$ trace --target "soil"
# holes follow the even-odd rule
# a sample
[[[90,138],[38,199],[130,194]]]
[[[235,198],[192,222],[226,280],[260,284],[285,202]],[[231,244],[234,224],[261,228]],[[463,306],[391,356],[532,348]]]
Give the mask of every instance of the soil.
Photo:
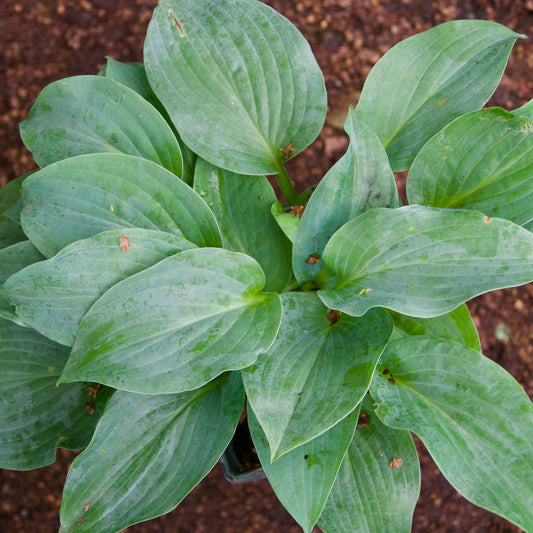
[[[32,103],[45,85],[62,77],[96,72],[107,54],[120,61],[141,61],[144,34],[156,0],[2,0],[0,22],[0,185],[35,167],[18,136],[18,123],[25,118]],[[500,22],[519,32],[533,36],[533,1],[491,0],[272,0],[267,2],[294,22],[309,41],[325,74],[330,104],[326,127],[316,142],[289,165],[300,190],[317,182],[345,150],[347,143],[342,127],[347,105],[357,101],[365,76],[383,53],[400,40],[444,21],[460,18],[480,18]],[[154,532],[192,533],[209,532],[297,532],[301,530],[279,503],[265,480],[233,485],[226,482],[218,465],[170,515],[126,529],[131,533]],[[533,398],[533,284],[525,287],[498,291],[473,300],[469,305],[480,332],[483,351],[511,373]],[[0,530],[5,532],[48,533],[57,531],[62,484],[75,453],[59,450],[57,462],[50,467],[29,472],[0,471]],[[507,533],[521,531],[504,520],[467,502],[443,478],[421,444],[417,441],[421,456],[422,490],[413,525],[413,532],[436,532]],[[533,46],[530,40],[521,40],[515,47],[501,85],[490,103],[511,109],[520,106],[533,97]]]

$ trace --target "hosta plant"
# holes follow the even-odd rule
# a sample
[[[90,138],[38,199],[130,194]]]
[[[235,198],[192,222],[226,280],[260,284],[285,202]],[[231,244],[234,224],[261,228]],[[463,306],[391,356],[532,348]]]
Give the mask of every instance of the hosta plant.
[[[420,471],[412,434],[418,435],[450,483],[468,499],[533,533],[533,405],[521,386],[505,371],[480,353],[479,339],[465,301],[488,291],[533,281],[533,106],[510,110],[483,107],[498,85],[517,34],[500,24],[474,20],[448,22],[397,44],[377,63],[365,82],[359,102],[346,114],[347,151],[316,187],[296,194],[284,164],[315,140],[323,125],[327,107],[324,79],[306,41],[290,22],[258,0],[161,0],[148,27],[142,65],[109,60],[102,74],[63,79],[45,87],[21,127],[21,137],[41,168],[1,189],[0,244],[0,466],[10,469],[32,469],[53,463],[57,447],[84,449],[69,469],[61,510],[61,532],[112,532],[171,511],[215,465],[227,447],[245,407],[251,435],[265,474],[279,498],[306,533],[317,524],[325,533],[409,532],[420,485]],[[408,170],[406,206],[400,201],[393,172]],[[278,200],[267,176],[276,176],[282,194]]]

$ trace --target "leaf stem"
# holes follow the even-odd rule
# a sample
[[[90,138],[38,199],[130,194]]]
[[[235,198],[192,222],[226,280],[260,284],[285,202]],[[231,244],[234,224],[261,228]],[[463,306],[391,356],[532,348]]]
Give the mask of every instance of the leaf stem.
[[[278,183],[286,202],[288,206],[292,206],[296,205],[296,200],[297,196],[294,188],[287,172],[283,165],[281,165],[277,177]]]

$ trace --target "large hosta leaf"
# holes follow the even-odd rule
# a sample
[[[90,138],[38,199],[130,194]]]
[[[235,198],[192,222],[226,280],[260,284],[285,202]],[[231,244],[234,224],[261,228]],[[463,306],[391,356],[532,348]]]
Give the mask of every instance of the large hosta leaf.
[[[87,445],[91,437],[96,423],[109,395],[109,390],[89,389],[86,382],[57,386],[56,382],[68,357],[68,349],[47,339],[31,329],[22,327],[0,318],[0,364],[2,375],[0,382],[0,467],[11,469],[28,469],[41,467],[55,462],[56,447],[79,448]]]
[[[320,528],[326,533],[409,533],[411,529],[412,517],[419,494],[420,486],[420,471],[417,452],[409,432],[394,430],[382,424],[373,409],[371,400],[367,396],[362,404],[360,421],[354,438],[345,456],[338,475],[319,521]]]
[[[269,441],[272,460],[325,432],[355,409],[366,393],[376,365],[392,331],[392,322],[384,310],[374,310],[361,319],[330,312],[313,293],[286,293],[282,295],[283,309],[283,318],[278,336],[268,352],[259,356],[257,362],[242,371],[245,387],[249,401]]]
[[[53,82],[41,91],[26,120],[20,126],[21,137],[37,163],[42,167],[59,160],[83,154],[106,152],[127,154],[146,158],[159,164],[180,176],[182,172],[182,158],[178,143],[168,124],[155,108],[133,90],[108,78],[100,76],[76,76]]]
[[[277,293],[260,293],[266,280],[260,266],[249,256],[220,249],[203,248],[183,251],[115,285],[98,300],[82,320],[70,357],[62,377],[63,381],[93,380],[125,390],[148,393],[180,392],[200,387],[224,371],[239,369],[252,364],[259,353],[267,350],[276,336],[281,318],[281,305]]]
[[[72,242],[93,236],[105,230],[136,227],[164,231],[181,235],[199,246],[221,246],[221,237],[216,220],[204,201],[193,190],[174,175],[156,164],[141,158],[119,154],[90,154],[60,161],[41,170],[26,180],[23,186],[24,202],[22,213],[22,227],[32,242],[45,256],[50,257]]]
[[[533,531],[533,492],[530,487],[533,476],[533,405],[521,386],[503,369],[476,351],[448,341],[422,337],[406,337],[390,343],[383,355],[379,371],[372,383],[371,394],[378,404],[377,413],[384,423],[392,427],[414,431],[423,441],[440,469],[454,487],[472,502],[501,515],[527,531]]]
[[[376,209],[365,213],[346,224],[332,237],[324,252],[325,263],[339,276],[335,289],[321,290],[318,294],[327,306],[359,317],[372,307],[381,306],[415,317],[430,318],[449,312],[472,297],[491,290],[528,283],[533,280],[533,234],[506,220],[491,218],[474,211],[443,209],[418,206],[410,206],[397,209]]]
[[[146,71],[152,88],[164,105],[184,141],[195,152],[214,165],[242,174],[261,175],[278,173],[284,159],[300,152],[317,137],[324,122],[326,107],[326,95],[323,77],[309,46],[291,23],[268,6],[256,0],[208,0],[201,2],[194,0],[161,0],[155,10],[147,32],[144,51]]]
[[[132,524],[164,514],[173,509],[214,466],[232,437],[244,404],[244,396],[240,379],[237,374],[222,377],[202,389],[180,394],[148,396],[117,391],[110,401],[88,448],[74,460],[67,476],[61,510],[61,533],[78,532],[98,532],[115,533]]]
[[[487,215],[507,219],[522,225],[533,219],[533,123],[497,107],[469,113],[455,120],[425,144],[414,161],[407,180],[407,192],[409,203],[441,207],[477,209]]]
[[[266,275],[266,291],[281,291],[286,285],[292,275],[291,262],[291,248],[290,243],[276,222],[271,212],[271,206],[277,200],[271,185],[264,176],[246,176],[229,172],[213,166],[204,160],[199,160],[196,166],[194,188],[206,202],[215,215],[222,234],[224,248],[245,253],[258,261]]]
[[[40,261],[44,258],[29,241],[25,240],[7,247],[0,250],[0,285],[2,285],[11,275],[36,262]],[[4,287],[0,287],[0,317],[14,322],[23,325],[22,321],[14,314],[14,309],[5,297]]]
[[[281,502],[292,516],[302,527],[305,533],[310,533],[316,523],[325,505],[344,456],[353,436],[356,426],[359,412],[358,408],[332,428],[318,437],[287,453],[272,463],[270,461],[270,451],[267,439],[252,410],[248,408],[247,412],[251,435],[264,471],[273,489]]]
[[[400,42],[382,57],[374,67],[365,82],[357,110],[368,125],[375,131],[387,150],[393,170],[398,171],[407,169],[417,153],[427,140],[453,119],[467,112],[482,108],[498,85],[514,42],[521,36],[506,27],[493,22],[476,20],[460,20],[448,22]]]
[[[294,240],[293,261],[293,270],[298,281],[302,283],[311,279],[323,269],[323,261],[314,262],[310,257],[320,259],[325,246],[333,234],[344,224],[366,210],[377,207],[398,207],[399,203],[398,192],[385,150],[376,135],[359,119],[351,108],[344,127],[351,141],[347,152],[324,177],[311,197],[300,220]]]
[[[149,267],[171,255],[195,246],[181,236],[164,232],[134,228],[106,231],[90,238],[76,242],[66,247],[51,259],[34,264],[10,277],[1,290],[10,303],[16,307],[16,314],[27,324],[54,341],[71,346],[82,318],[96,300],[109,288],[123,279]]]

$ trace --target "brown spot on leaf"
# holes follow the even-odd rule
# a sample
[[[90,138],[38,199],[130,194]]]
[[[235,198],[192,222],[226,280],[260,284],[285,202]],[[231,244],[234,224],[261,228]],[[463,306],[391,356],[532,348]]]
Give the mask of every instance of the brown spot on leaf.
[[[294,151],[295,153],[295,149],[292,142],[290,142],[285,148],[281,148],[278,150],[282,151],[282,157],[284,161],[287,161],[291,156]]]
[[[95,411],[95,405],[93,401],[87,401],[85,404],[85,408],[87,412],[87,413],[92,415]]]
[[[312,265],[313,265],[319,262],[320,260],[320,259],[317,255],[313,254],[314,255],[310,255],[305,261],[307,264]]]
[[[90,385],[87,387],[88,393],[88,398],[93,397],[95,400],[97,396],[101,386],[100,384],[96,384],[92,385]]]
[[[172,20],[172,24],[178,28],[181,37],[184,37],[185,35],[183,28],[181,24],[178,20],[173,14],[172,8],[171,10],[170,8],[168,13]]]
[[[87,502],[84,506],[85,511],[88,511],[90,507],[90,504],[88,503]]]
[[[486,216],[485,215],[484,220],[485,223],[489,223],[491,219],[491,217]]]
[[[359,296],[370,293],[371,291],[371,289],[369,288],[364,288],[366,289],[362,289],[358,294]]]
[[[397,469],[401,467],[403,463],[403,460],[400,458],[393,458],[389,463],[389,467],[393,470]]]
[[[369,424],[369,418],[368,414],[364,411],[360,411],[360,412],[357,424],[357,429],[364,428],[368,426]]]
[[[131,245],[130,247],[130,242],[127,236],[123,235],[119,238],[120,245],[123,251],[126,252],[130,251]]]
[[[300,217],[304,214],[305,206],[303,205],[297,205],[293,206],[290,206],[290,211],[287,213],[295,217]]]
[[[340,311],[336,310],[330,310],[327,315],[330,325],[334,325],[339,320],[341,315]]]

